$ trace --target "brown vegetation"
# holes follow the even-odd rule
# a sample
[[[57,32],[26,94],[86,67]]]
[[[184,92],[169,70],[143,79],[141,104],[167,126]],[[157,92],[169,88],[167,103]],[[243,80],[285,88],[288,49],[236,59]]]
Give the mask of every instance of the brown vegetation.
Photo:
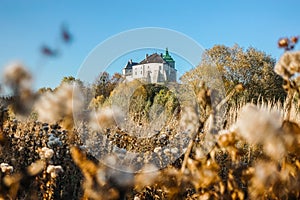
[[[0,159],[0,199],[182,199],[300,199],[300,148],[299,87],[298,78],[299,53],[285,53],[274,69],[283,78],[288,97],[282,103],[282,97],[262,99],[263,95],[251,103],[249,97],[232,99],[238,95],[248,95],[244,89],[249,91],[251,84],[245,80],[243,86],[229,80],[225,99],[211,98],[218,93],[203,82],[191,82],[191,89],[176,85],[146,85],[138,81],[127,83],[112,82],[105,80],[100,87],[95,87],[95,99],[88,105],[81,92],[89,91],[72,78],[67,78],[58,88],[41,92],[37,94],[33,93],[28,82],[31,76],[22,66],[18,65],[8,69],[5,81],[20,101],[12,105],[7,109],[1,105]],[[269,67],[267,61],[262,60],[262,77],[276,77],[272,72],[265,72]],[[244,57],[244,52],[235,46],[231,51],[236,51],[238,57]],[[246,55],[262,55],[249,48]],[[18,76],[12,75],[11,69],[18,72]],[[228,101],[230,106],[222,110]],[[104,91],[108,82],[111,87]],[[234,71],[238,74],[246,71]],[[19,105],[24,105],[25,111]],[[24,117],[19,120],[18,116]],[[30,116],[28,110],[32,111]]]

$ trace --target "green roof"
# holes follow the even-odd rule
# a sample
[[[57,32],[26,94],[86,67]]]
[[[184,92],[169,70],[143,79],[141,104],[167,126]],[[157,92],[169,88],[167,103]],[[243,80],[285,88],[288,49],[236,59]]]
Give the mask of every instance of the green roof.
[[[163,59],[167,62],[175,62],[171,56],[169,55],[168,48],[166,48],[166,52],[164,56],[163,54]]]

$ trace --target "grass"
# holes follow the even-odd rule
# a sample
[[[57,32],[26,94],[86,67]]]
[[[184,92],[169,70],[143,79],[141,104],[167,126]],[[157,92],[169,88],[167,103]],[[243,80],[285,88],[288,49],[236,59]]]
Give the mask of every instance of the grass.
[[[122,101],[122,91],[131,91],[129,86],[113,91],[109,100],[99,103],[96,109],[79,119],[74,119],[73,113],[81,109],[80,96],[74,96],[74,90],[65,85],[53,92],[47,93],[41,98],[36,97],[22,81],[31,78],[19,65],[17,71],[22,72],[20,76],[9,73],[10,83],[17,95],[13,105],[14,112],[1,107],[0,158],[0,199],[132,199],[136,200],[143,199],[300,199],[300,124],[298,104],[294,94],[292,99],[287,98],[286,103],[258,100],[256,105],[242,102],[227,107],[222,115],[216,116],[230,98],[222,99],[217,102],[211,102],[209,88],[201,87],[194,96],[194,103],[189,106],[185,95],[176,99],[170,92],[156,92],[153,97],[145,88],[141,88],[144,100],[151,103],[141,105],[147,108],[147,112],[136,105],[136,110],[125,113],[121,110],[104,106],[114,103],[127,106],[128,102]],[[174,114],[164,111],[159,112],[157,124],[151,124],[151,120],[131,120],[138,111],[147,117],[156,101],[162,105],[167,102],[166,93],[180,107],[170,107]],[[31,101],[37,101],[38,111],[29,118],[20,120],[16,117],[33,108]],[[42,116],[54,122],[46,123],[38,117]],[[68,106],[71,101],[78,102],[78,107]],[[138,83],[134,81],[134,88],[140,87]],[[25,109],[18,113],[21,104]],[[147,94],[152,100],[147,99]]]

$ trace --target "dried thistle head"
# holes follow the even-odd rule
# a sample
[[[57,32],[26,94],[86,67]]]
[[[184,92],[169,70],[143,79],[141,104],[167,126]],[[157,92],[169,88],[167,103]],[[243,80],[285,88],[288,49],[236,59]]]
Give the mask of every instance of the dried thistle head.
[[[232,131],[224,130],[225,131],[220,131],[218,136],[217,141],[220,147],[224,147],[225,148],[229,146],[234,146],[237,141],[236,134],[236,133]]]
[[[83,97],[79,88],[76,84],[64,83],[53,92],[47,92],[42,95],[37,102],[35,106],[35,110],[37,111],[39,119],[46,122],[53,123],[62,120],[64,121],[66,125],[65,128],[69,128],[73,126],[74,120],[73,122],[73,117],[74,113],[78,113],[82,109],[83,105]]]
[[[0,168],[2,172],[2,173],[9,174],[13,172],[13,166],[12,166],[7,163],[2,163],[0,164]]]
[[[12,63],[6,67],[3,73],[4,79],[4,83],[15,91],[22,89],[26,89],[31,88],[32,81],[32,77],[28,70],[20,63]]]
[[[42,172],[45,167],[45,163],[43,161],[39,160],[33,163],[24,170],[20,170],[23,172],[16,172],[12,174],[4,176],[2,180],[1,181],[7,189],[8,191],[6,195],[10,198],[8,199],[17,199],[17,197],[20,187],[26,188],[29,186],[24,184],[26,184],[31,180],[35,178],[35,176]],[[1,190],[3,188],[0,188],[0,191],[2,192]],[[0,197],[1,198],[2,193],[1,192]]]
[[[41,160],[37,160],[37,161],[33,163],[27,167],[27,172],[29,176],[34,176],[40,173],[45,168],[46,164],[45,162]]]
[[[196,110],[197,109],[195,109],[191,107],[184,107],[184,108],[181,115],[180,124],[181,130],[183,130],[183,131],[191,134],[195,134],[198,132],[200,125],[199,116]]]
[[[50,174],[51,178],[56,178],[59,174],[60,173],[64,172],[63,168],[59,165],[55,166],[56,165],[49,165],[46,170],[47,173]]]
[[[278,41],[278,47],[280,48],[284,48],[288,47],[289,42],[288,38],[280,38]]]
[[[251,144],[260,144],[264,145],[265,153],[275,160],[282,158],[286,154],[286,150],[284,142],[282,138],[283,133],[281,129],[281,118],[279,113],[269,111],[251,104],[248,104],[242,108],[239,114],[236,124],[237,129],[236,132],[244,138]]]
[[[275,66],[275,72],[283,78],[283,79],[288,81],[291,78],[295,75],[300,72],[300,51],[295,51],[297,52],[285,52],[281,57]]]
[[[14,112],[22,117],[28,115],[32,111],[32,107],[36,98],[36,96],[32,91],[31,86],[32,88],[32,78],[30,73],[29,72],[22,64],[18,63],[14,63],[12,64],[7,66],[4,71],[3,75],[4,77],[4,82],[13,92],[14,98],[12,103],[12,107]]]
[[[44,148],[38,150],[40,158],[42,159],[46,159],[47,160],[52,158],[54,154],[54,151],[51,149],[46,147],[42,147]]]
[[[290,40],[291,40],[291,43],[292,41],[295,45],[298,41],[299,37],[297,36],[292,36]]]
[[[218,176],[219,166],[214,162],[207,161],[202,165],[196,161],[191,159],[189,159],[188,164],[188,168],[190,171],[190,180],[191,182],[197,190],[203,188],[207,188],[216,183],[220,181],[220,177]]]
[[[260,108],[252,104],[246,104],[241,110],[239,113],[236,124],[236,130],[240,134],[250,142],[252,143],[256,143],[264,140],[265,137],[271,136],[276,133],[280,129],[281,125],[281,118],[280,114],[275,112],[271,112],[266,109]]]
[[[292,36],[291,38],[286,38],[288,37],[282,38],[281,37],[278,41],[278,47],[281,48],[286,49],[284,50],[289,51],[293,50],[298,41],[298,38],[300,37],[296,36]]]
[[[244,88],[242,84],[237,84],[235,87],[236,92],[240,92],[244,90]]]
[[[199,85],[199,89],[198,87],[196,91],[197,93],[197,100],[201,108],[205,109],[207,107],[211,106],[211,99],[210,94],[211,96],[211,91],[209,89],[206,85],[204,81],[202,81]]]

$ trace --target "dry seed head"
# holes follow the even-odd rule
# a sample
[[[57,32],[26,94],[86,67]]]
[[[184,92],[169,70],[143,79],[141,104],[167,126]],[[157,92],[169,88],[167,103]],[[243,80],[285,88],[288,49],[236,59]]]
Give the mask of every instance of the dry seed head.
[[[275,136],[266,141],[265,140],[264,146],[263,148],[266,154],[275,160],[279,160],[283,158],[285,156],[286,152],[286,148],[283,140],[282,137],[275,137]]]
[[[274,113],[276,112],[271,113],[265,109],[261,109],[256,106],[251,104],[248,104],[243,107],[239,113],[238,118],[236,124],[236,131],[243,137],[248,141],[251,143],[258,143],[262,142],[277,133],[281,126],[281,119],[279,113]]]
[[[4,176],[3,181],[4,184],[9,187],[14,187],[14,185],[18,185],[22,178],[22,174],[21,173],[17,173],[12,175],[6,176]]]
[[[104,169],[99,167],[97,171],[96,177],[97,179],[97,183],[101,186],[105,185],[107,181],[106,176],[105,170]]]
[[[35,106],[37,112],[40,120],[46,122],[53,123],[58,121],[63,118],[73,119],[73,113],[79,112],[83,106],[83,97],[81,94],[79,87],[75,84],[63,83],[57,90],[53,92],[49,91],[43,94],[38,101]]]
[[[178,148],[174,147],[170,149],[172,154],[177,154],[179,152]]]
[[[281,119],[280,114],[274,111],[269,111],[265,109],[249,104],[248,104],[242,108],[240,112],[236,123],[237,129],[237,133],[239,134],[249,142],[252,144],[260,144],[264,145],[265,153],[275,160],[282,158],[286,154],[286,150],[282,136],[283,133],[281,129]]]
[[[235,90],[238,92],[240,92],[244,90],[244,88],[242,84],[238,84],[235,86]]]
[[[182,130],[189,133],[194,134],[198,131],[200,125],[199,120],[198,114],[197,114],[196,110],[191,107],[184,107],[184,111],[183,109],[182,114],[180,121],[180,126]]]
[[[278,45],[281,49],[282,48],[288,47],[289,41],[289,39],[287,38],[280,38],[278,41]]]
[[[21,89],[28,88],[26,89],[31,88],[32,80],[31,74],[27,70],[22,64],[18,63],[12,63],[6,67],[3,73],[4,79],[5,84],[6,84],[14,90],[21,88]]]
[[[12,173],[13,171],[13,166],[11,166],[7,163],[1,163],[0,166],[2,173]]]
[[[154,152],[156,153],[160,153],[162,150],[162,148],[160,147],[155,147]]]
[[[34,176],[41,172],[44,168],[45,166],[45,162],[41,160],[39,160],[33,163],[29,166],[27,167],[27,171],[29,175]]]
[[[53,157],[54,153],[55,152],[51,149],[46,147],[41,148],[43,149],[39,149],[39,155],[41,159],[51,159]]]
[[[135,196],[133,200],[141,200],[141,198],[137,196]]]
[[[17,114],[17,117],[20,117],[27,116],[31,111],[36,98],[34,93],[33,93],[31,89],[32,83],[32,78],[29,72],[22,64],[18,63],[14,63],[12,64],[7,66],[4,71],[4,83],[12,89],[14,97],[14,103],[13,101],[12,107],[13,111]]]
[[[294,43],[295,44],[298,42],[299,36],[294,36],[292,37],[291,37],[290,41]]]
[[[51,178],[55,178],[59,175],[57,174],[64,172],[63,168],[59,165],[58,166],[50,165],[46,168],[48,169],[46,171],[49,175],[50,173]]]
[[[210,185],[215,183],[219,181],[219,178],[218,173],[215,172],[218,171],[218,166],[215,164],[209,164],[202,166],[200,170],[199,168],[198,174],[199,172],[199,179],[197,178],[195,179],[196,183],[194,183],[196,187],[203,187],[205,188],[210,186]],[[201,180],[200,182],[198,181]],[[199,186],[196,186],[197,185]]]
[[[235,133],[230,131],[222,131],[220,132],[219,133],[218,139],[218,143],[221,147],[225,147],[234,145],[236,142],[236,140]]]
[[[295,51],[297,52],[285,52],[281,57],[278,62],[275,66],[275,72],[281,76],[286,80],[287,80],[297,73],[299,73],[300,71],[300,51]]]

